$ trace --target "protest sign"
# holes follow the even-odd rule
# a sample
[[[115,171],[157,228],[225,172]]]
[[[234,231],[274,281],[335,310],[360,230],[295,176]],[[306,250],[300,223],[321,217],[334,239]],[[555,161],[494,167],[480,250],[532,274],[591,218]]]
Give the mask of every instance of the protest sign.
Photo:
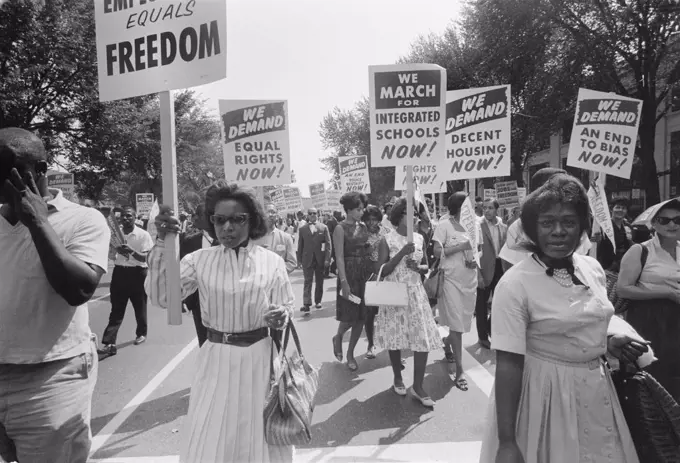
[[[413,177],[414,181],[418,186],[422,193],[426,194],[446,192],[446,182],[442,175],[437,174],[438,167],[433,164],[415,164],[413,167]],[[395,168],[395,184],[394,189],[404,191],[407,187],[406,174],[407,166],[400,166]]]
[[[75,201],[75,191],[74,174],[57,172],[53,171],[48,171],[47,176],[48,188],[54,188],[62,191],[63,197],[71,201]]]
[[[106,219],[111,235],[110,240],[110,247],[113,251],[117,248],[127,243],[122,231],[121,227],[115,214],[110,212]]]
[[[369,174],[367,156],[363,155],[361,156],[351,156],[339,158],[339,165],[341,185],[341,191],[345,192],[356,191],[368,194],[371,192],[370,187]]]
[[[505,182],[498,182],[494,184],[496,193],[496,199],[498,202],[500,207],[509,208],[519,205],[519,196],[518,189],[516,181],[509,181]]]
[[[339,190],[326,190],[327,204],[327,209],[331,211],[341,211],[343,206],[339,203],[343,193]]]
[[[597,223],[608,238],[616,250],[614,230],[606,197],[604,181],[596,179],[592,181],[587,193],[592,214]]]
[[[468,196],[462,206],[460,216],[460,223],[466,231],[471,243],[472,250],[465,252],[466,256],[470,252],[478,266],[480,265],[480,259],[478,246],[479,242],[479,237],[478,233],[479,229],[477,219],[472,202]]]
[[[484,189],[483,192],[483,198],[484,200],[495,199],[496,197],[496,190],[494,189]]]
[[[287,101],[220,100],[219,104],[225,172],[227,179],[243,185],[258,186],[287,184],[291,182],[287,105]]]
[[[622,178],[630,178],[635,150],[642,106],[642,101],[609,93],[600,92],[584,89],[579,89],[576,111],[566,165],[613,175]]]
[[[318,183],[310,184],[309,186],[310,196],[313,206],[318,209],[322,210],[326,208],[326,203],[325,182],[320,182]]]
[[[282,207],[278,209],[286,213],[295,213],[302,210],[304,208],[300,191],[298,187],[284,186],[286,187],[281,188],[282,194],[281,201]]]
[[[143,219],[149,219],[149,214],[154,204],[154,193],[136,193],[136,211],[139,216],[141,214]]]
[[[446,70],[434,64],[399,64],[399,65],[369,66],[370,122],[371,141],[370,146],[372,167],[380,167],[428,163],[438,163],[444,160],[445,154],[444,133],[446,77]]]
[[[523,202],[526,197],[527,192],[526,187],[518,187],[517,189],[518,195],[518,199],[520,204],[523,203]]]
[[[446,180],[452,180],[505,176],[510,175],[511,114],[510,107],[510,85],[467,89],[447,92],[446,117]]]
[[[284,212],[285,204],[283,196],[283,187],[281,187],[270,191],[270,196],[271,202],[279,212]]]
[[[94,1],[100,101],[110,101],[206,84],[226,77],[226,2],[222,0],[183,1],[177,0],[146,1],[108,0]]]

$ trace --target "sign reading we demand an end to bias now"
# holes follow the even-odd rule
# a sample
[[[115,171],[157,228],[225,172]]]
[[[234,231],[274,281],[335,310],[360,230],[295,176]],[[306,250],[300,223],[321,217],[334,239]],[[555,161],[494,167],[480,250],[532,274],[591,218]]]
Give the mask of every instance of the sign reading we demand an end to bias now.
[[[567,165],[612,175],[622,178],[630,179],[636,144],[642,106],[642,101],[609,93],[580,89],[567,159]]]
[[[283,101],[219,100],[225,171],[226,178],[243,185],[258,186],[279,185],[291,183],[290,155],[289,142],[287,102]]]
[[[197,86],[216,81],[226,77],[226,1],[219,0],[95,0],[96,37],[100,100],[109,101],[171,90]]]
[[[446,165],[448,170],[445,174],[447,180],[453,180],[492,177],[499,177],[510,175],[511,162],[510,155],[511,125],[510,102],[510,85],[467,89],[447,92],[446,119]]]
[[[445,153],[444,142],[446,71],[437,65],[427,64],[401,64],[399,65],[369,66],[370,84],[371,167],[401,166],[428,163],[438,163],[444,160]]]
[[[339,164],[341,187],[342,192],[358,191],[367,194],[371,193],[367,156],[362,155],[360,156],[351,156],[339,158]]]

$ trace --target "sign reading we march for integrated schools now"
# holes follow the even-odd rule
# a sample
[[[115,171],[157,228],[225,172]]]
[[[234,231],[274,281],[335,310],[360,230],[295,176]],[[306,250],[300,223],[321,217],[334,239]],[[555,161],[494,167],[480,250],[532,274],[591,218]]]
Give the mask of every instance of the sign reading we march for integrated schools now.
[[[446,192],[446,180],[437,171],[442,168],[434,164],[417,164],[413,166],[413,177],[415,184],[417,184],[421,192],[426,194]],[[395,183],[394,190],[407,191],[406,173],[407,169],[406,166],[400,166],[395,168]]]
[[[510,85],[467,89],[447,92],[446,117],[446,165],[449,170],[445,174],[447,180],[454,180],[491,177],[500,177],[510,175],[511,114],[510,109]]]
[[[370,103],[371,167],[381,167],[429,163],[436,164],[444,160],[445,153],[444,136],[445,123],[446,71],[437,65],[427,64],[404,64],[400,65],[369,66]]]
[[[357,191],[367,194],[371,193],[367,156],[363,155],[361,156],[351,156],[339,158],[339,168],[340,172],[341,188],[343,192]]]
[[[285,213],[294,213],[303,210],[303,203],[299,188],[295,187],[286,186],[277,189],[271,192],[272,201],[275,205],[278,211]]]
[[[291,183],[290,157],[287,102],[283,101],[220,100],[219,104],[225,172],[228,179],[244,185],[259,186],[278,185]]]
[[[630,178],[634,156],[642,106],[642,101],[613,94],[583,89],[579,89],[577,105],[568,154],[567,165],[613,175],[622,178]]]
[[[222,0],[138,0],[95,0],[96,38],[100,101],[108,101],[207,84],[226,77],[226,2]]]

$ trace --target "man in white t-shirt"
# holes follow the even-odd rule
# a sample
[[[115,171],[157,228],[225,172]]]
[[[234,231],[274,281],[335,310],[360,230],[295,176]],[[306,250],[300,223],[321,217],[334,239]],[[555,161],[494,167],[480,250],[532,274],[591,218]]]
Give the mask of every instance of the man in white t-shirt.
[[[148,271],[148,266],[146,262],[147,255],[154,245],[152,238],[148,232],[135,225],[136,210],[131,206],[126,206],[121,214],[121,223],[125,244],[116,249],[115,265],[111,281],[110,289],[111,311],[108,324],[103,334],[102,341],[103,346],[98,352],[107,355],[113,355],[117,353],[116,343],[118,331],[123,321],[128,302],[132,304],[137,322],[135,346],[145,342],[147,334],[147,295],[144,288],[144,284]]]
[[[41,140],[31,132],[16,128],[0,128],[0,271],[0,400],[0,460],[28,463],[86,463],[91,446],[91,400],[96,381],[98,360],[95,349],[94,335],[90,331],[87,304],[107,269],[110,232],[103,215],[97,210],[67,201],[60,190],[47,188],[46,152]]]

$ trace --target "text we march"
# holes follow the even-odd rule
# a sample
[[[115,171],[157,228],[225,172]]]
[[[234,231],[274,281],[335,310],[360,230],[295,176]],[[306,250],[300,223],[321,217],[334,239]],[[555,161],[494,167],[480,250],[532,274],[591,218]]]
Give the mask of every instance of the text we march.
[[[283,101],[275,101],[219,100],[225,168],[225,174],[229,180],[252,186],[262,186],[287,184],[291,182],[287,114],[287,103]]]
[[[445,70],[435,65],[407,65],[375,66],[369,67],[371,106],[371,165],[377,167],[404,165],[427,162],[434,163],[442,159],[444,154],[444,132]]]

